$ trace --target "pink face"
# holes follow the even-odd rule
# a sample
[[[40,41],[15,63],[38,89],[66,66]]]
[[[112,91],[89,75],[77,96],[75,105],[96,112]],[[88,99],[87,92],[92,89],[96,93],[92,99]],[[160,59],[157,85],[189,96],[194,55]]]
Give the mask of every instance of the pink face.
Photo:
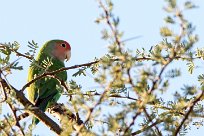
[[[71,55],[71,47],[68,42],[64,41],[60,42],[57,42],[54,49],[53,55],[60,60],[63,61],[66,59],[68,61],[70,59]]]

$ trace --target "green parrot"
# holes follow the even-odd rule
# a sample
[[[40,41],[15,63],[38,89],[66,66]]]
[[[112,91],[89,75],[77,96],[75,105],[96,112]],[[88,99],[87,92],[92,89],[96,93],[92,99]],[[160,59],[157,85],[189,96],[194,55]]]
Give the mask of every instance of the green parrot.
[[[59,69],[63,67],[65,67],[64,62],[64,60],[69,60],[71,56],[71,48],[68,42],[67,42],[63,40],[50,40],[43,45],[36,59],[37,63],[36,65],[31,65],[29,69],[28,78],[28,82],[29,82],[39,75],[42,74],[45,69],[43,69],[43,65],[45,60],[48,60],[52,63],[46,67],[47,72],[48,71],[54,71]],[[63,89],[57,79],[50,77],[44,77],[30,85],[28,88],[28,98],[34,105],[38,107],[43,111],[45,112],[48,107],[52,104],[57,102],[57,101],[60,97],[60,93]],[[56,77],[63,81],[67,80],[67,71],[63,71],[57,74],[56,73]],[[33,124],[37,125],[40,121],[36,118],[33,118]]]

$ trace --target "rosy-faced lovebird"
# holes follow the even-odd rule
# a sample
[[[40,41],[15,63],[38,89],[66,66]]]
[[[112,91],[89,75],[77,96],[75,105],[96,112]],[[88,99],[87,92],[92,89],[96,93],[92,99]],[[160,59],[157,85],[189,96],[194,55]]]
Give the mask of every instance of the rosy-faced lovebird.
[[[42,74],[46,71],[49,72],[57,70],[61,68],[65,67],[64,62],[64,60],[69,60],[71,56],[71,48],[68,42],[67,42],[63,40],[50,40],[43,45],[36,59],[36,64],[31,65],[29,69],[28,78],[28,83],[32,80],[37,76]],[[66,81],[67,79],[67,71],[63,71],[55,75],[58,79],[50,77],[45,77],[38,80],[37,80],[28,87],[28,98],[34,105],[38,107],[43,111],[45,112],[48,107],[53,104],[57,102],[57,101],[60,97],[60,93],[63,89],[60,84],[59,79],[62,81]],[[37,118],[33,118],[33,124],[38,124],[39,120]],[[49,64],[46,68],[44,65],[46,65],[44,63],[49,60]]]

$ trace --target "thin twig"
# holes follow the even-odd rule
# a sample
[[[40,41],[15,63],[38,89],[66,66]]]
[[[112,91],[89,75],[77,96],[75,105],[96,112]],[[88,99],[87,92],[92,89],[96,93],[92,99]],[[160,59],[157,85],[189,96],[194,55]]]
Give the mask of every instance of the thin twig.
[[[116,98],[127,99],[135,101],[141,101],[137,99],[129,96],[124,96],[117,94],[111,94],[106,97],[109,97]],[[91,94],[87,93],[81,93],[83,94],[79,93],[81,94],[75,93],[68,93],[62,94],[68,96],[74,95],[78,95],[91,96],[99,96],[103,95],[97,92],[93,93],[89,93]]]
[[[34,59],[33,58],[33,57],[23,54],[19,52],[18,51],[11,48],[9,48],[7,44],[0,43],[1,46],[0,47],[1,48],[5,49],[8,48],[13,52],[17,53],[16,54],[16,56],[21,56],[30,60]]]
[[[132,117],[132,121],[129,125],[124,131],[124,134],[123,135],[125,136],[129,129],[133,126],[136,119],[141,113],[143,110],[140,109],[135,115],[135,116]]]
[[[4,89],[1,83],[0,82],[3,94],[3,98],[0,102],[1,103],[5,102],[7,100],[7,96],[5,88]],[[1,75],[1,74],[0,73],[0,75]]]
[[[97,60],[92,62],[86,63],[81,64],[68,67],[66,67],[50,72],[46,72],[38,76],[23,86],[21,90],[19,91],[22,92],[33,83],[38,80],[47,76],[54,75],[60,73],[60,72],[72,69],[74,69],[87,66],[87,67],[97,63],[99,63],[100,60]],[[144,60],[149,60],[149,58],[136,58],[137,61],[143,60],[146,59]],[[120,59],[111,59],[114,61],[118,61]]]
[[[78,131],[77,129],[77,134],[76,135],[78,136],[80,133],[82,129],[85,125],[90,119],[91,115],[94,110],[102,101],[109,89],[109,85],[113,83],[110,83],[105,89],[105,90],[100,97],[96,104],[93,104],[95,105],[91,108],[89,108],[89,111],[87,116],[86,119],[83,124],[80,125]]]
[[[40,75],[35,78],[23,86],[21,90],[19,91],[22,92],[33,83],[38,80],[45,77],[50,75],[54,75],[63,71],[77,68],[86,66],[90,66],[91,65],[100,62],[98,61],[93,61],[93,62],[81,64],[80,65],[76,65],[68,67],[65,67],[51,72],[47,72]]]
[[[151,123],[153,123],[153,119],[151,117],[148,113],[146,109],[143,107],[144,112],[146,116]],[[154,125],[154,126],[156,129],[159,136],[162,136],[162,134],[158,128],[157,125]]]
[[[8,104],[13,114],[15,121],[16,126],[20,128],[19,129],[22,135],[25,136],[25,134],[22,127],[21,126],[17,117],[16,113],[17,111],[15,107],[13,106],[15,105],[9,104]]]
[[[150,125],[148,126],[143,127],[143,128],[132,133],[130,134],[133,136],[137,135],[149,129],[150,129],[158,124],[162,123],[164,121],[160,120],[158,120],[156,121]]]
[[[179,125],[175,131],[174,136],[177,136],[181,128],[185,122],[188,118],[190,114],[193,110],[193,109],[197,102],[201,100],[202,96],[204,95],[204,91],[202,89],[202,93],[194,100],[189,108],[189,109],[184,116],[184,117]]]
[[[69,90],[66,84],[65,85],[65,81],[61,80],[61,79],[54,75],[47,75],[47,76],[58,80],[59,83],[64,87],[67,92],[69,92]]]
[[[109,10],[108,11],[104,5],[101,0],[98,0],[98,2],[102,9],[104,10],[106,22],[110,28],[112,32],[115,39],[115,41],[119,48],[119,52],[122,53],[121,41],[119,39],[118,34],[118,30],[117,29],[113,24],[110,19],[112,18],[110,18],[110,14],[111,14]]]
[[[173,60],[173,58],[169,58],[169,59],[166,64],[162,66],[161,70],[157,77],[153,82],[151,89],[148,90],[148,93],[151,94],[155,89],[157,84],[161,79],[161,77],[164,71],[167,67]]]
[[[93,120],[96,122],[98,122],[104,124],[110,125],[111,124],[107,121],[104,121],[96,119]]]
[[[13,62],[8,64],[0,69],[2,70],[0,71],[3,71],[10,67],[14,64],[23,57],[20,57],[18,58],[14,61]]]

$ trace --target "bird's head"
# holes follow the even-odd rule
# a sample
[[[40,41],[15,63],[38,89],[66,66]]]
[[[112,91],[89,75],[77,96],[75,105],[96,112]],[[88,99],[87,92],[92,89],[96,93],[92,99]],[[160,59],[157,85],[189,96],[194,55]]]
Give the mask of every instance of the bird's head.
[[[47,45],[48,48],[51,48],[51,55],[56,58],[60,60],[60,61],[64,61],[64,60],[68,61],[70,59],[71,55],[71,47],[69,43],[63,40],[52,40],[48,42]]]

